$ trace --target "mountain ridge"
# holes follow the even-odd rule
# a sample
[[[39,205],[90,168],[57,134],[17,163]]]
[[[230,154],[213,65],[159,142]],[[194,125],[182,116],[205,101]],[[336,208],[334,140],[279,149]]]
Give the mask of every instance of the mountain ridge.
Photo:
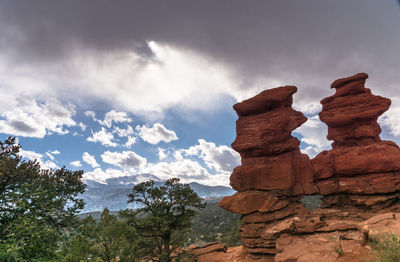
[[[128,208],[138,208],[134,203],[127,203],[128,198],[127,196],[131,191],[133,186],[139,183],[135,177],[131,176],[126,176],[124,177],[106,179],[106,183],[101,183],[94,180],[86,180],[87,187],[85,192],[81,196],[85,202],[85,208],[80,212],[84,213],[98,211],[102,211],[105,207],[112,211],[122,210]],[[195,182],[189,183],[190,187],[202,198],[210,200],[233,194],[235,192],[232,188],[224,186],[208,186]],[[164,183],[161,181],[155,181],[156,185],[159,186]]]

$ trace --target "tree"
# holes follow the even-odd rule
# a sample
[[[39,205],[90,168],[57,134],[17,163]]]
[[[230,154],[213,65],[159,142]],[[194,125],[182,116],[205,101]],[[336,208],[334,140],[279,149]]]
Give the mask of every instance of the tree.
[[[95,244],[95,240],[97,235],[97,226],[96,221],[93,217],[89,216],[84,218],[81,218],[80,222],[66,242],[64,247],[62,247],[61,258],[62,256],[62,261],[67,262],[96,261],[94,259],[92,248]]]
[[[109,262],[113,261],[130,262],[137,261],[136,256],[136,246],[137,239],[131,227],[125,221],[120,219],[115,215],[111,214],[108,209],[104,209],[98,222],[96,223],[95,219],[90,216],[83,219],[76,233],[72,235],[68,244],[64,250],[63,261],[68,262],[93,261],[100,261]]]
[[[136,261],[135,255],[136,239],[133,230],[127,225],[126,221],[118,220],[117,216],[111,214],[107,208],[102,211],[100,220],[96,228],[96,245],[95,249],[98,256],[102,258],[105,262],[109,262],[114,261],[116,257],[119,257],[120,261]]]
[[[81,180],[83,172],[79,171],[72,172],[63,168],[55,170],[42,170],[38,161],[23,161],[19,154],[20,146],[16,144],[15,138],[9,138],[0,143],[0,259],[8,261],[19,261],[54,260],[57,255],[57,250],[62,239],[78,222],[77,211],[85,206],[83,200],[77,196],[85,191],[85,186]]]
[[[171,253],[183,241],[185,232],[191,227],[192,219],[198,210],[204,208],[205,204],[199,196],[192,190],[188,184],[181,184],[179,178],[174,178],[167,180],[162,186],[156,186],[154,181],[152,180],[135,185],[128,197],[128,203],[134,202],[139,203],[141,207],[135,210],[125,210],[121,212],[121,216],[126,218],[141,238],[140,245],[143,253],[153,259],[157,257],[159,261],[171,262]]]

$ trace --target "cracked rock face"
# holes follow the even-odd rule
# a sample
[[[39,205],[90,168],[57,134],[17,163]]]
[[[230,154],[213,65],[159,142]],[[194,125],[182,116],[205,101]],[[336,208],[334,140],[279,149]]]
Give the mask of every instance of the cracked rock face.
[[[235,168],[230,178],[231,186],[238,192],[220,201],[219,205],[226,210],[241,214],[243,223],[240,229],[244,251],[251,256],[263,256],[268,257],[291,249],[284,247],[282,243],[294,243],[305,234],[328,234],[336,232],[352,232],[357,229],[358,224],[378,213],[395,212],[400,211],[400,149],[395,143],[381,140],[379,136],[381,129],[377,121],[378,117],[388,110],[391,103],[389,99],[372,94],[370,89],[364,87],[368,74],[362,73],[334,81],[330,87],[336,90],[335,94],[322,100],[322,110],[319,114],[320,119],[328,126],[327,138],[333,141],[331,150],[322,152],[313,159],[300,152],[298,139],[292,136],[291,132],[307,120],[305,116],[292,108],[293,95],[298,89],[293,86],[285,86],[264,91],[254,97],[233,106],[238,118],[236,125],[237,136],[231,147],[241,154],[242,165]],[[316,210],[308,210],[300,201],[304,195],[322,195],[322,206]],[[277,248],[277,241],[281,235],[285,236]],[[278,261],[285,261],[280,253]]]

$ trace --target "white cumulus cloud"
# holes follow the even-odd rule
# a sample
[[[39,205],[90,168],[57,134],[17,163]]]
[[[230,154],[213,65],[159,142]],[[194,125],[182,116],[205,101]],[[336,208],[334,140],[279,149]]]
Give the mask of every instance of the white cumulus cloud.
[[[147,162],[146,158],[140,156],[134,152],[130,151],[115,152],[105,151],[101,156],[103,162],[117,166],[125,169],[138,168],[145,167],[145,166]]]
[[[57,169],[59,168],[56,163],[51,160],[55,159],[50,158],[50,160],[43,160],[44,156],[43,154],[33,151],[25,150],[21,149],[19,153],[22,157],[26,158],[29,160],[34,161],[32,160],[37,160],[40,165],[42,169]]]
[[[75,167],[82,167],[82,163],[78,160],[70,162],[71,165]]]
[[[88,152],[84,152],[82,155],[82,160],[94,168],[100,167],[100,166],[97,162],[94,156],[90,155]]]
[[[177,140],[178,138],[175,132],[166,128],[165,126],[159,123],[155,123],[152,127],[146,126],[148,125],[138,126],[136,127],[139,137],[140,137],[146,142],[155,145],[161,142],[162,141],[168,143],[172,141]]]
[[[159,160],[163,160],[167,158],[167,154],[165,152],[166,150],[162,148],[158,147],[157,150],[158,148],[158,154]]]
[[[4,133],[18,136],[42,138],[48,134],[56,133],[62,135],[70,132],[63,127],[73,126],[77,124],[72,118],[75,113],[73,106],[69,104],[63,106],[57,99],[49,99],[44,102],[40,102],[33,98],[25,95],[21,95],[16,98],[14,106],[4,110],[0,117],[0,133]]]
[[[124,147],[128,148],[129,150],[133,144],[136,143],[137,138],[132,136],[128,136],[128,138],[124,145]]]
[[[327,140],[326,135],[327,137],[327,128],[326,124],[320,121],[318,115],[314,115],[316,116],[308,117],[307,121],[301,126],[294,130],[293,132],[300,134],[302,137],[300,142],[307,144],[306,148],[302,152],[309,155],[311,159],[320,152],[324,150],[330,149],[331,142]]]
[[[112,169],[112,168],[104,170],[100,168],[96,168],[92,171],[84,173],[83,178],[86,180],[94,180],[100,183],[104,183],[105,184],[107,179],[111,178],[115,178],[129,176],[133,175],[130,172],[117,169]]]
[[[170,178],[177,177],[181,179],[181,182],[185,183],[196,182],[207,185],[225,185],[225,186],[229,185],[229,174],[222,173],[220,174],[210,174],[201,164],[196,161],[188,159],[183,159],[170,162],[160,162],[153,164],[148,164],[148,166],[140,171],[140,173],[145,174],[149,174],[157,177],[161,180],[165,180]]]
[[[125,112],[117,112],[114,110],[110,110],[112,111],[107,112],[103,121],[99,121],[100,124],[104,125],[109,128],[111,128],[113,122],[118,123],[127,123],[132,122],[132,119],[127,116],[129,115]]]
[[[87,138],[87,141],[96,143],[97,142],[98,142],[105,146],[116,147],[117,145],[117,143],[113,142],[114,138],[113,134],[111,132],[107,132],[107,131],[103,126],[102,129],[100,131],[96,132],[93,132],[92,130],[92,136]]]
[[[387,127],[390,133],[398,138],[400,135],[400,98],[391,98],[392,102],[392,104],[396,104],[393,106],[379,118],[379,122],[383,127]]]
[[[236,166],[240,165],[240,155],[235,151],[231,148],[225,145],[217,146],[212,142],[208,142],[203,139],[198,140],[199,145],[192,146],[188,149],[181,151],[185,153],[184,154],[192,156],[199,156],[206,164],[210,168],[214,169],[218,172],[231,172]]]
[[[115,127],[113,132],[118,133],[116,134],[120,137],[127,137],[134,134],[133,128],[131,126],[127,126],[124,130],[124,128]]]

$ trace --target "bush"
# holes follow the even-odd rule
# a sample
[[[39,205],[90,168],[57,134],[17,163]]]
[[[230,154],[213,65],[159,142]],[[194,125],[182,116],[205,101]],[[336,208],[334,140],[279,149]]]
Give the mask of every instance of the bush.
[[[388,235],[384,235],[380,238],[374,238],[370,239],[369,245],[371,246],[373,253],[373,257],[367,262],[399,262],[400,260],[400,241],[399,237],[393,234],[386,234]]]

